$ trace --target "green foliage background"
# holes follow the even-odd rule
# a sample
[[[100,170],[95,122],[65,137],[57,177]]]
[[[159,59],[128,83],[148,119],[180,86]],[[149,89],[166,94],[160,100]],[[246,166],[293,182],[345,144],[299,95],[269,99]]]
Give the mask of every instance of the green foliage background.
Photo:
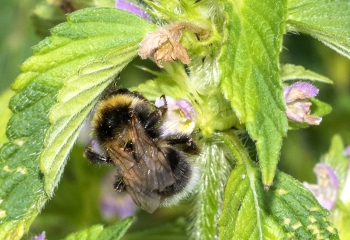
[[[316,178],[311,170],[322,154],[328,150],[331,138],[335,134],[339,133],[346,144],[350,144],[350,114],[350,60],[346,59],[316,40],[308,36],[287,34],[284,38],[284,47],[281,59],[282,63],[290,63],[303,66],[308,69],[328,77],[334,81],[333,85],[318,84],[320,91],[319,99],[330,104],[333,108],[333,112],[325,117],[320,126],[314,126],[297,131],[289,131],[286,139],[284,139],[281,158],[279,165],[280,170],[290,174],[300,180],[314,182]],[[46,230],[49,239],[60,239],[77,230],[102,222],[98,207],[99,187],[101,178],[110,169],[106,168],[97,168],[88,163],[81,155],[84,146],[76,146],[73,151],[66,167],[65,173],[52,201],[48,203],[40,216],[35,221],[27,238]],[[24,60],[31,55],[31,47],[38,43],[41,38],[35,35],[35,30],[29,18],[35,5],[40,0],[19,0],[7,1],[1,0],[0,14],[0,92],[7,90],[15,78],[20,73],[19,67]],[[133,225],[130,232],[126,235],[124,239],[140,239],[141,234],[135,231],[157,226],[166,221],[170,223],[159,229],[152,230],[154,235],[172,231],[172,236],[182,236],[186,224],[185,219],[178,219],[175,223],[171,223],[179,216],[186,214],[186,203],[170,209],[159,209],[153,216],[143,212],[138,216],[137,224]],[[146,79],[151,76],[136,69],[137,61],[122,72],[131,79]],[[7,105],[7,99],[0,99],[0,116]],[[4,126],[0,126],[0,143],[3,143],[4,135]],[[130,81],[126,84],[132,85]],[[148,236],[152,236],[151,232]]]

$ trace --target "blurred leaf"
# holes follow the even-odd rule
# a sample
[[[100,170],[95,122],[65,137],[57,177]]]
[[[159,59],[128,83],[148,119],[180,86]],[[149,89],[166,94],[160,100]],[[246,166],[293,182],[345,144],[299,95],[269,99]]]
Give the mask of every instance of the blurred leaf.
[[[33,23],[36,29],[36,33],[40,36],[42,37],[46,37],[50,35],[50,30],[55,26],[60,23],[64,22],[66,19],[66,14],[62,9],[55,5],[50,4],[46,2],[42,2],[35,7],[32,17]]]
[[[65,22],[66,18],[66,15],[73,12],[84,8],[95,7],[108,7],[115,8],[115,0],[53,0],[44,0],[35,6],[32,16],[33,23],[37,34],[42,37],[46,37],[50,35],[50,31],[52,28],[60,23]]]
[[[14,92],[9,89],[9,90],[3,92],[0,96],[0,104],[1,102],[0,109],[0,117],[1,115],[0,122],[0,146],[4,143],[8,141],[7,137],[6,136],[6,126],[12,114],[12,113],[8,107],[8,102],[9,104],[10,99],[14,94]]]
[[[306,70],[304,67],[291,64],[283,64],[281,68],[281,79],[282,81],[295,80],[307,80],[323,82],[332,84],[334,82],[328,78],[313,72],[309,70]]]
[[[90,240],[98,239],[99,234],[103,231],[103,225],[95,225],[87,229],[81,231],[77,233],[74,233],[70,235],[65,238],[67,240]]]
[[[146,240],[185,240],[189,239],[186,233],[187,223],[184,219],[178,219],[176,222],[169,224],[156,228],[150,228],[146,230],[137,232],[127,233],[121,238],[124,240],[141,240],[139,239]]]
[[[30,233],[36,233],[45,230],[46,234],[50,240],[57,239],[62,239],[72,233],[91,226],[97,223],[105,223],[101,211],[100,205],[102,182],[106,174],[113,169],[113,166],[98,166],[90,163],[87,159],[83,158],[83,151],[87,144],[87,138],[82,143],[83,147],[79,144],[75,144],[71,152],[61,180],[53,198],[45,205],[45,207],[30,226]],[[112,184],[108,186],[113,193]],[[116,218],[114,221],[108,221],[108,223],[115,223]],[[86,129],[83,127],[82,132]],[[85,131],[90,132],[90,129]],[[79,138],[83,135],[82,133]]]
[[[228,0],[223,1],[227,18],[227,34],[220,54],[219,65],[221,72],[221,85],[223,93],[231,102],[232,107],[242,123],[245,123],[249,134],[256,143],[262,175],[263,183],[268,186],[272,184],[277,164],[282,143],[282,138],[286,135],[287,127],[287,118],[284,111],[285,107],[282,91],[279,68],[279,56],[282,43],[282,37],[285,29],[286,7],[287,1],[263,0],[255,0],[239,1]]]
[[[335,173],[338,178],[339,182],[339,193],[341,193],[344,186],[345,180],[347,176],[348,172],[348,168],[349,160],[343,155],[344,147],[343,141],[339,135],[336,135],[332,138],[330,147],[327,153],[322,156],[320,162],[322,162],[330,166]]]
[[[349,230],[350,222],[350,214],[349,205],[350,204],[346,205],[341,202],[337,202],[337,203],[335,207],[332,211],[333,216],[330,216],[331,220],[334,224],[336,228],[337,228],[339,233],[340,239],[350,239],[350,228]]]
[[[308,100],[312,103],[311,110],[311,114],[317,116],[322,117],[332,112],[332,107],[330,105],[315,98],[311,98]]]
[[[116,224],[112,226],[110,226],[104,229],[99,235],[97,239],[100,240],[116,240],[121,238],[125,233],[131,225],[133,223],[134,217],[129,217],[120,221]]]
[[[347,0],[335,0],[331,1],[327,0],[290,0],[288,3],[288,12],[287,29],[290,33],[295,31],[310,35],[319,40],[329,47],[350,59],[350,2]]]
[[[67,240],[117,240],[121,238],[125,233],[132,223],[133,221],[133,217],[129,217],[122,220],[116,223],[115,225],[105,228],[104,229],[102,225],[96,225],[82,231],[70,235],[65,238]]]
[[[274,183],[267,192],[261,182],[261,177],[258,167],[252,163],[243,145],[238,137],[232,132],[228,132],[223,134],[223,141],[234,156],[237,162],[237,166],[232,172],[227,182],[224,195],[224,203],[222,212],[219,222],[219,239],[329,239],[338,239],[337,231],[325,217],[330,213],[321,206],[313,195],[300,182],[277,170]]]
[[[103,90],[114,80],[124,66],[136,56],[139,43],[145,34],[153,29],[154,25],[133,14],[115,9],[105,9],[88,8],[69,15],[68,22],[55,27],[51,32],[52,36],[44,40],[34,48],[34,56],[28,59],[21,67],[22,72],[12,87],[17,93],[11,100],[10,105],[13,115],[8,125],[7,134],[11,142],[4,144],[0,151],[1,162],[0,171],[0,198],[2,202],[0,212],[0,239],[18,239],[27,231],[31,222],[40,211],[46,201],[53,193],[63,171],[67,156],[76,138],[80,128]],[[48,115],[50,110],[55,103],[58,93],[57,104],[50,113],[51,129]],[[40,166],[44,177],[38,168],[40,154],[43,150]]]
[[[339,135],[336,135],[332,138],[330,147],[327,153],[322,156],[321,161],[331,167],[331,168],[335,173],[338,179],[339,184],[338,195],[338,200],[335,206],[332,210],[332,214],[330,217],[330,219],[334,224],[337,228],[341,239],[349,239],[350,235],[350,231],[349,227],[350,221],[350,212],[349,208],[350,202],[344,202],[344,195],[349,196],[349,191],[348,186],[345,188],[349,177],[349,159],[343,155],[344,147],[343,141]]]
[[[28,18],[33,6],[38,0],[30,0],[20,1],[17,0],[13,1],[2,1],[0,9],[1,22],[0,39],[0,64],[1,68],[0,75],[0,93],[8,89],[20,72],[19,67],[25,59],[27,59],[32,53],[31,47],[38,42],[38,38],[34,33],[32,23]]]

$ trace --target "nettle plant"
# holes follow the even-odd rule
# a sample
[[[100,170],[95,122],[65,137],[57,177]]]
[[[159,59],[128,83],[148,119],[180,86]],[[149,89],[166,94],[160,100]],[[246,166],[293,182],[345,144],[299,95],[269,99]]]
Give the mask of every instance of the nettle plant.
[[[345,190],[350,184],[345,182],[348,169],[348,159],[341,154],[344,148],[339,137],[335,137],[330,151],[315,170],[318,175],[319,186],[305,185],[314,190],[315,197],[301,182],[276,169],[282,144],[288,130],[321,124],[322,116],[330,112],[330,106],[314,98],[319,90],[309,82],[332,83],[329,79],[298,66],[279,62],[283,35],[289,33],[301,33],[310,35],[344,56],[350,58],[350,3],[346,0],[247,0],[243,1],[229,0],[145,0],[142,4],[119,1],[113,7],[76,9],[95,6],[87,0],[84,4],[78,1],[61,2],[67,11],[78,10],[68,15],[67,20],[50,30],[51,35],[34,47],[33,54],[21,67],[21,72],[12,87],[16,93],[8,104],[13,113],[7,128],[8,142],[1,147],[0,188],[0,239],[19,239],[27,232],[31,223],[54,193],[60,181],[69,154],[82,127],[105,90],[115,83],[122,69],[138,56],[151,59],[159,66],[159,70],[147,70],[156,77],[132,88],[151,101],[164,94],[175,99],[185,99],[192,104],[196,112],[194,136],[202,152],[192,160],[200,170],[200,177],[193,198],[194,203],[188,229],[188,237],[195,239],[339,239],[340,235],[346,238],[350,232],[346,228],[350,202]],[[127,218],[107,228],[97,225],[72,235],[66,239],[119,239],[131,225],[133,218]],[[319,204],[318,199],[329,200],[327,193],[331,193],[332,204],[325,206],[336,211],[330,223],[329,211]],[[258,160],[250,158],[251,147],[244,146],[248,135],[255,144]]]

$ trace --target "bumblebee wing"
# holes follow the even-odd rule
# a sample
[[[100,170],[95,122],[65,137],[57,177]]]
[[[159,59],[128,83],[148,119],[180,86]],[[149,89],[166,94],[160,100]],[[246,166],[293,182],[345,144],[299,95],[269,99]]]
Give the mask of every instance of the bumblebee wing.
[[[139,164],[141,166],[145,164],[145,168],[149,170],[147,173],[147,177],[149,186],[155,190],[162,191],[168,186],[174,184],[175,180],[172,170],[169,163],[166,158],[166,153],[162,151],[167,148],[162,148],[157,145],[153,139],[148,136],[143,127],[138,121],[135,115],[132,118],[132,122],[131,139],[133,147],[135,159]]]
[[[160,203],[160,195],[155,191],[153,187],[149,185],[148,180],[147,182],[148,169],[144,162],[137,163],[133,157],[128,153],[116,147],[112,147],[109,151],[109,154],[116,166],[117,170],[121,176],[124,183],[128,192],[131,196],[137,205],[138,205],[145,210],[151,213],[155,211],[159,207]]]

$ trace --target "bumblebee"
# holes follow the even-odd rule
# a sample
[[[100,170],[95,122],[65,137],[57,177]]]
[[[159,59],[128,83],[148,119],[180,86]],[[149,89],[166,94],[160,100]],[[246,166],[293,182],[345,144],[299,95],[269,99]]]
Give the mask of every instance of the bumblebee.
[[[175,204],[189,194],[193,190],[198,175],[196,166],[189,159],[189,154],[199,154],[198,146],[193,142],[190,135],[175,134],[171,136],[163,136],[160,126],[167,111],[167,104],[164,96],[164,106],[156,108],[138,92],[131,92],[126,89],[113,89],[104,96],[97,107],[92,123],[94,137],[102,150],[102,154],[94,152],[93,147],[87,147],[84,152],[84,157],[95,163],[113,163],[117,170],[117,174],[114,188],[118,191],[127,191],[131,196],[136,204],[152,214],[160,205],[169,206]]]

